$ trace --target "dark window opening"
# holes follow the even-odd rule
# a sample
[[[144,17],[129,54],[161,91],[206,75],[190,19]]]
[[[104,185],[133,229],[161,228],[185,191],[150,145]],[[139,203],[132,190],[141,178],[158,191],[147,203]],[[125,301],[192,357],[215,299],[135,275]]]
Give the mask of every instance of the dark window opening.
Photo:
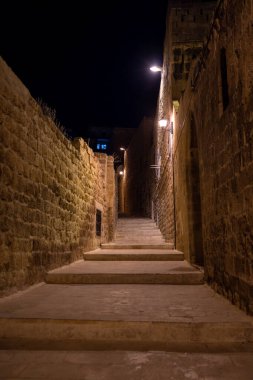
[[[220,61],[221,77],[222,93],[223,109],[224,111],[227,107],[229,103],[228,83],[227,76],[227,67],[226,52],[225,48],[222,48],[220,52]]]
[[[101,211],[97,209],[96,212],[96,236],[101,236],[102,222],[102,213]]]

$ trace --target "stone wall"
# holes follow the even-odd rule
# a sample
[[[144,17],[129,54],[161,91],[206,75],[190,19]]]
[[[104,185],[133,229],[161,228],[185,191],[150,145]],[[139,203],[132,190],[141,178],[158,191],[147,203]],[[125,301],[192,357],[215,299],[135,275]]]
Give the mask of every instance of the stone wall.
[[[150,151],[152,151],[153,137],[153,119],[148,118],[144,118],[132,139],[125,153],[124,187],[124,212],[128,215],[137,215],[147,217],[151,217],[151,179],[154,171],[150,168],[153,159],[150,156]]]
[[[153,177],[152,190],[153,216],[166,241],[173,242],[175,237],[174,230],[174,215],[173,178],[171,146],[172,136],[169,129],[173,107],[171,102],[172,96],[172,78],[171,74],[173,70],[173,62],[171,59],[173,50],[171,41],[172,31],[172,25],[170,22],[170,13],[167,14],[167,25],[164,46],[164,58],[161,76],[161,80],[156,117],[154,125],[154,162],[157,166],[157,168],[154,172],[155,176]],[[160,127],[160,120],[166,120],[168,124],[164,127]]]
[[[114,178],[113,159],[101,153],[97,158],[81,138],[70,142],[56,126],[52,120],[31,96],[29,92],[1,58],[0,65],[0,173],[1,180],[0,195],[1,216],[0,221],[0,290],[5,292],[12,287],[20,288],[25,285],[41,280],[46,270],[68,263],[80,257],[83,251],[94,249],[102,242],[112,239],[114,234],[115,206],[114,199]],[[96,236],[95,224],[96,207],[102,211],[102,230],[101,237]]]
[[[231,301],[249,312],[253,313],[253,175],[253,52],[251,48],[253,37],[252,19],[253,15],[253,4],[251,0],[225,0],[220,2],[207,45],[202,54],[192,67],[187,87],[181,100],[175,127],[174,155],[177,247],[185,252],[189,260],[204,263],[206,280],[219,292],[228,297]]]

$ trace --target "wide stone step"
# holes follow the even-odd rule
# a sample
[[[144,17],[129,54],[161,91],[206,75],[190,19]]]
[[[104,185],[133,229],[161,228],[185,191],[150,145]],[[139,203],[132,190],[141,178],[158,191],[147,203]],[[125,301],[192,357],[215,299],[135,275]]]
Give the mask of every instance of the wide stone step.
[[[142,351],[127,351],[103,350],[89,351],[85,350],[71,351],[62,351],[58,350],[54,351],[49,349],[45,351],[4,350],[0,351],[0,366],[2,378],[9,380],[15,376],[16,380],[21,380],[21,377],[16,377],[19,368],[22,368],[22,379],[31,380],[71,380],[103,380],[166,380],[173,379],[177,380],[188,379],[236,380],[240,379],[245,380],[252,380],[253,367],[252,352],[221,352],[217,354],[208,352],[190,352]]]
[[[211,323],[205,322],[193,323],[175,322],[168,323],[160,322],[138,321],[101,321],[81,320],[77,321],[73,319],[64,320],[60,319],[43,319],[39,318],[33,319],[0,319],[0,348],[29,349],[90,350],[158,350],[192,352],[208,352],[253,351],[253,328],[251,323]]]
[[[182,252],[175,250],[167,250],[169,251],[161,250],[133,250],[135,249],[129,250],[107,250],[103,249],[103,250],[98,249],[98,250],[87,252],[83,254],[84,260],[91,261],[180,261],[184,260],[184,255]]]
[[[134,236],[139,236],[140,234],[144,236],[162,236],[161,232],[158,230],[149,230],[147,233],[147,230],[132,230],[128,232],[124,231],[118,231],[116,232],[116,236],[124,236],[127,234],[125,233],[130,234]]]
[[[123,239],[123,238],[121,239],[117,238],[119,239],[115,239],[114,243],[117,244],[144,244],[142,243],[148,244],[152,244],[152,245],[156,244],[157,245],[166,243],[165,242],[165,240],[160,238],[158,239]]]
[[[160,234],[144,234],[140,232],[139,234],[135,233],[129,234],[117,234],[115,235],[115,239],[129,239],[127,240],[134,239],[143,239],[145,241],[147,239],[163,239],[163,236]]]
[[[155,224],[154,220],[150,218],[125,218],[123,219],[119,218],[117,222],[117,224],[134,224],[132,223],[139,224]]]
[[[237,308],[205,286],[192,286],[134,285],[77,285],[73,286],[49,285],[44,284],[16,295],[0,300],[0,348],[45,349],[51,349],[58,348],[62,350],[78,349],[149,350],[191,351],[216,350],[224,350],[228,351],[252,349],[253,337],[253,323],[252,318],[247,316]]]
[[[158,231],[160,230],[156,227],[158,226],[152,225],[130,225],[128,226],[117,226],[116,230],[120,231],[124,230],[122,231],[137,230],[135,229],[142,230],[158,230]]]
[[[128,226],[117,226],[117,231],[127,231],[136,230],[136,229],[145,231],[150,230],[159,231],[159,229],[154,225],[130,225]]]
[[[143,239],[145,241],[147,239],[163,239],[163,236],[160,234],[152,234],[146,233],[144,234],[140,232],[141,233],[137,233],[135,232],[131,234],[116,234],[116,238],[133,239]]]
[[[118,243],[107,243],[101,244],[101,248],[104,249],[172,249],[174,248],[172,243],[154,244],[136,243],[132,243],[131,241],[127,243],[116,244]]]
[[[203,284],[203,273],[189,264],[185,261],[173,262],[144,261],[140,262],[134,261],[122,261],[118,262],[112,261],[85,261],[81,260],[71,264],[54,270],[47,273],[46,278],[46,283],[57,284],[147,284],[196,285]]]

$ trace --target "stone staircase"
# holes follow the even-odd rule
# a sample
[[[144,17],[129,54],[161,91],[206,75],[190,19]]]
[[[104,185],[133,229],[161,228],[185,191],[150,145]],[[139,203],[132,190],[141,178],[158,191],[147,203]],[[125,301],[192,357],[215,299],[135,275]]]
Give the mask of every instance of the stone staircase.
[[[148,218],[120,218],[118,220],[116,233],[114,242],[110,243],[102,244],[101,247],[103,249],[163,249],[173,249],[173,242],[166,242],[162,235],[160,231],[153,220]]]
[[[114,245],[83,254],[84,259],[46,273],[45,283],[32,287],[28,290],[0,300],[0,348],[59,350],[137,350],[141,351],[154,350],[193,352],[249,351],[253,349],[253,319],[239,310],[204,284],[202,272],[185,261],[182,252],[170,248],[169,243],[165,243],[151,220],[120,220]],[[155,248],[145,248],[150,245]]]

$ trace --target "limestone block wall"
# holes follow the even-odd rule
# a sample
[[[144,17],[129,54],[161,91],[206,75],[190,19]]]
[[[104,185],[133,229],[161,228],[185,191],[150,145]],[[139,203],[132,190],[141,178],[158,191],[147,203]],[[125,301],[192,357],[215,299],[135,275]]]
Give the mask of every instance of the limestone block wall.
[[[152,195],[154,206],[154,218],[156,222],[166,241],[174,242],[174,199],[173,192],[174,194],[173,183],[173,176],[172,157],[170,149],[170,138],[171,140],[170,132],[166,129],[158,127],[159,131],[159,147],[157,151],[159,156],[158,160],[157,158],[158,169],[156,169],[156,180],[153,184],[153,188]]]
[[[46,270],[68,263],[79,257],[83,251],[94,249],[101,242],[110,240],[114,233],[114,172],[112,158],[102,154],[98,159],[82,139],[77,139],[72,142],[66,138],[31,96],[29,92],[1,58],[0,63],[0,202],[0,290],[5,292],[12,287],[19,288],[27,284],[31,284],[42,279]],[[102,236],[97,238],[95,227],[95,213],[97,205],[102,209]]]
[[[253,36],[252,20],[253,14],[253,4],[251,0],[225,0],[220,2],[220,8],[216,14],[214,26],[207,46],[201,59],[196,63],[186,90],[180,103],[174,149],[175,163],[176,209],[178,247],[187,251],[191,259],[190,247],[192,243],[191,231],[199,230],[199,226],[195,227],[191,212],[194,208],[196,191],[194,187],[198,180],[194,176],[199,169],[199,195],[201,218],[202,251],[206,279],[216,290],[226,296],[233,302],[249,312],[253,312],[253,192],[253,64],[253,51],[249,48],[252,44]]]
[[[102,208],[103,212],[102,231],[102,238],[101,242],[113,240],[114,236],[116,220],[116,214],[117,214],[115,198],[116,191],[115,186],[115,179],[114,162],[113,157],[100,153],[95,154],[99,161],[101,170],[99,180],[102,187],[102,192],[99,193],[102,194],[101,205],[105,205],[105,208]]]
[[[154,172],[155,176],[153,177],[152,186],[153,216],[166,241],[174,242],[174,196],[173,181],[172,158],[171,142],[172,136],[169,130],[172,112],[172,79],[171,74],[173,71],[173,63],[171,59],[172,55],[172,42],[171,38],[172,34],[172,23],[170,23],[170,11],[167,16],[167,27],[164,46],[164,57],[158,103],[157,109],[157,113],[154,125],[154,158],[153,163],[157,164],[157,168]],[[167,120],[167,127],[161,127],[159,123],[160,120]]]
[[[144,118],[132,139],[125,153],[125,159],[124,188],[124,212],[129,215],[138,215],[146,217],[151,217],[151,185],[153,173],[150,167],[152,158],[150,156],[150,151],[152,151],[153,138],[153,119],[148,118]]]

